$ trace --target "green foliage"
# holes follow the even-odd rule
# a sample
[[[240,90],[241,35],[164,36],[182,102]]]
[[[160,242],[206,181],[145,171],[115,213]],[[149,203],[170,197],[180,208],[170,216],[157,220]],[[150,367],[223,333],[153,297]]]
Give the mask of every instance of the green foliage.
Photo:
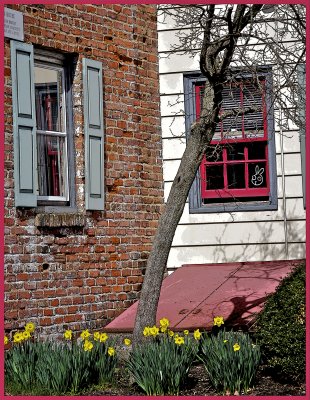
[[[41,348],[30,341],[25,341],[20,344],[15,346],[9,351],[5,352],[5,367],[6,381],[19,392],[28,392],[29,388],[34,387],[35,385],[35,375],[36,363],[38,359],[40,352]]]
[[[203,335],[200,345],[200,351],[198,358],[203,362],[210,379],[215,389],[225,394],[228,393],[233,394],[236,392],[241,393],[241,389],[247,391],[253,381],[258,366],[260,361],[260,351],[259,346],[253,344],[249,336],[240,332],[227,332],[224,330],[215,335],[208,336]]]
[[[306,344],[305,327],[305,265],[301,264],[287,277],[281,283],[274,294],[267,299],[264,309],[258,317],[255,336],[261,347],[264,363],[268,366],[270,371],[276,376],[296,382],[303,382],[305,378],[305,348]]]
[[[25,341],[14,345],[5,354],[5,370],[6,388],[14,394],[27,394],[48,395],[77,394],[86,387],[95,384],[102,385],[109,382],[112,382],[117,361],[117,355],[108,355],[108,348],[106,343],[96,342],[92,342],[93,346],[90,351],[85,351],[82,343],[73,342],[63,343],[39,342]]]
[[[192,363],[196,357],[198,344],[186,335],[184,339],[184,344],[175,344],[175,337],[171,337],[164,335],[155,340],[149,341],[141,345],[133,350],[127,363],[128,368],[133,377],[134,381],[145,391],[147,395],[178,395],[180,388],[187,376]]]

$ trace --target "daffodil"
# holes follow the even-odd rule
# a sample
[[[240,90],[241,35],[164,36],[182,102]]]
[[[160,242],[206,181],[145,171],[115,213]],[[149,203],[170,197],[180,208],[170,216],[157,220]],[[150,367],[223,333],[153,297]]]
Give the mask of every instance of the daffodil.
[[[188,330],[184,330],[183,334],[184,332],[184,335],[189,335],[189,331]]]
[[[27,331],[31,333],[35,330],[35,324],[30,322],[26,324],[24,329],[26,330],[24,331]]]
[[[105,343],[108,338],[108,336],[105,332],[100,334],[99,340],[101,343]]]
[[[23,339],[23,334],[20,332],[16,332],[13,337],[13,341],[14,343],[18,343],[22,341],[23,341],[24,337]]]
[[[157,336],[159,332],[159,328],[157,328],[154,324],[154,326],[150,328],[150,334],[154,336]]]
[[[175,337],[174,342],[175,340],[175,344],[179,345],[179,346],[184,344],[185,342],[183,337],[177,336],[179,337]]]
[[[223,323],[224,325],[224,321],[223,317],[219,316],[215,317],[214,318],[214,326],[218,326],[219,328]]]
[[[195,340],[199,340],[201,337],[201,333],[198,328],[197,330],[195,330],[193,335]]]
[[[7,336],[4,336],[4,345],[7,345],[9,342],[9,340]]]
[[[131,344],[131,340],[127,338],[124,339],[124,343],[126,346],[130,346]]]
[[[222,343],[227,343],[229,341],[226,339],[222,341],[224,342]]]
[[[30,332],[25,330],[25,331],[22,332],[23,339],[26,340],[30,338],[31,336]]]
[[[93,336],[95,341],[99,341],[100,339],[100,332],[94,332]]]
[[[163,333],[167,332],[170,322],[167,318],[162,318],[160,321],[160,331]]]
[[[72,331],[70,330],[66,330],[64,333],[64,338],[67,340],[71,340],[72,338]]]
[[[143,335],[146,336],[146,337],[151,335],[150,330],[151,328],[148,326],[146,326],[143,331]]]
[[[168,334],[171,338],[172,337],[174,336],[174,332],[172,330],[168,330]]]
[[[88,330],[88,329],[84,330],[83,330],[80,336],[83,340],[86,340],[90,335],[89,331]]]
[[[235,352],[240,350],[240,345],[237,343],[236,342],[233,346],[233,348]]]
[[[87,339],[85,339],[83,346],[84,347],[84,351],[91,351],[93,347],[93,343]]]
[[[110,356],[114,356],[115,354],[115,349],[113,347],[109,347],[108,350],[108,355]]]

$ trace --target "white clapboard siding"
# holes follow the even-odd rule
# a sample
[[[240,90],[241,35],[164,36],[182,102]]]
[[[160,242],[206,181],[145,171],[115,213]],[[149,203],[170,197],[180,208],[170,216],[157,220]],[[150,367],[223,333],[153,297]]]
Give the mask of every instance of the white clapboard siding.
[[[183,264],[198,264],[236,262],[249,262],[261,260],[265,261],[280,260],[287,259],[285,252],[285,247],[284,243],[268,243],[266,244],[262,243],[260,244],[221,245],[213,246],[209,246],[174,248],[171,249],[168,261],[168,268],[174,269],[179,267]],[[298,249],[298,246],[292,248]]]
[[[197,263],[262,261],[301,258],[305,258],[305,211],[303,203],[299,132],[298,127],[291,121],[282,120],[278,122],[281,111],[278,105],[274,103],[278,209],[274,210],[221,213],[190,214],[188,201],[186,204],[175,235],[168,262],[168,269],[176,268],[186,263]],[[194,51],[194,58],[179,51],[171,51],[171,45],[178,43],[177,27],[170,16],[165,23],[158,22],[160,62],[159,61],[163,148],[164,168],[164,189],[166,201],[186,145],[184,107],[182,103],[184,99],[183,73],[193,71],[199,71],[199,54]],[[256,61],[263,45],[254,39],[247,45],[247,51]],[[284,36],[285,47],[293,49],[296,45],[295,38],[288,34]],[[269,26],[267,30],[271,39],[275,34],[275,29]],[[233,65],[241,65],[237,51]],[[271,56],[269,65],[274,66],[274,60]],[[186,27],[182,27],[182,33],[186,33]],[[287,96],[283,89],[283,97]],[[287,100],[287,107],[291,106]],[[282,172],[282,162],[284,167]]]
[[[181,158],[186,147],[186,141],[185,137],[181,137],[177,138],[171,138],[163,139],[163,158],[165,161],[171,159]]]
[[[162,117],[161,119],[162,137],[165,138],[169,138],[178,137],[182,136],[185,137],[185,120],[184,116],[174,116],[172,117]]]
[[[218,245],[229,244],[252,243],[265,243],[284,242],[284,236],[283,221],[272,221],[256,222],[256,221],[251,224],[247,222],[240,222],[213,224],[212,225],[206,224],[205,225],[197,224],[188,226],[184,225],[178,225],[173,242],[173,246],[187,246],[191,245],[195,246],[202,245]]]
[[[297,131],[290,131],[286,132],[282,132],[284,133],[276,132],[275,136],[276,148],[278,153],[282,152],[281,151],[281,140],[282,138],[283,148],[283,152],[286,153],[300,153],[300,149],[299,132]]]

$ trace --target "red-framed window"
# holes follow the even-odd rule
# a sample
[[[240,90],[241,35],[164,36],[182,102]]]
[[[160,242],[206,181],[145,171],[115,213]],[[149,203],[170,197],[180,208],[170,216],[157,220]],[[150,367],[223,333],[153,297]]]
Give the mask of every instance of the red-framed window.
[[[226,86],[223,90],[222,98],[221,115],[234,109],[234,114],[222,120],[218,124],[211,142],[207,150],[200,167],[201,196],[204,203],[211,203],[217,201],[226,201],[264,199],[268,197],[270,192],[270,185],[268,161],[268,136],[265,87],[265,80],[255,83],[249,80],[243,80]],[[195,86],[196,96],[196,118],[199,118],[204,87],[203,83]]]

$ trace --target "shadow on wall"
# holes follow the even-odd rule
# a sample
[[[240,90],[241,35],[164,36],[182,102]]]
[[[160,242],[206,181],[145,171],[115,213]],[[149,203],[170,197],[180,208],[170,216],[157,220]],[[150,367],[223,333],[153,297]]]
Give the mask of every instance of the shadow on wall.
[[[199,225],[204,228],[197,228],[197,225],[182,226],[181,242],[190,243],[179,248],[178,245],[173,246],[175,258],[171,264],[177,267],[185,263],[219,263],[294,259],[305,257],[305,221],[293,219],[288,221],[285,229],[283,220],[251,222],[245,223],[236,222]],[[195,235],[199,229],[203,232],[199,237]],[[288,244],[288,251],[286,251],[285,240]],[[216,233],[212,237],[212,229]],[[195,236],[198,238],[196,243]]]

